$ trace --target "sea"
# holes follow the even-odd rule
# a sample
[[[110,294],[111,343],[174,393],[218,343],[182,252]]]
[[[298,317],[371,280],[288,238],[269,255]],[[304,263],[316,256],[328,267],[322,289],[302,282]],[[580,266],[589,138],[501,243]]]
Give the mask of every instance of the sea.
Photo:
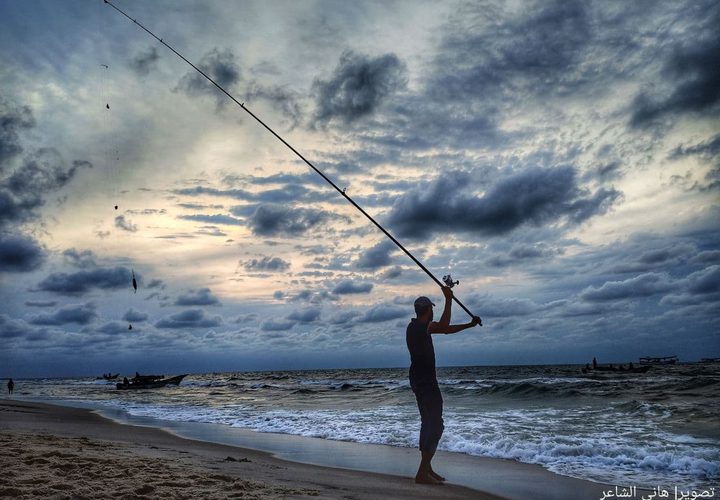
[[[717,486],[720,480],[720,364],[694,364],[655,366],[646,373],[625,374],[621,372],[583,374],[579,365],[446,367],[438,369],[438,378],[444,401],[445,430],[438,449],[454,453],[513,460],[541,466],[559,474],[606,483],[650,487],[680,485],[685,488],[705,489]],[[419,416],[415,400],[407,379],[407,368],[383,368],[189,374],[178,387],[127,391],[116,390],[115,383],[93,378],[56,378],[16,380],[16,398],[84,406],[167,422],[198,422],[255,431],[406,448],[416,448],[419,434]]]

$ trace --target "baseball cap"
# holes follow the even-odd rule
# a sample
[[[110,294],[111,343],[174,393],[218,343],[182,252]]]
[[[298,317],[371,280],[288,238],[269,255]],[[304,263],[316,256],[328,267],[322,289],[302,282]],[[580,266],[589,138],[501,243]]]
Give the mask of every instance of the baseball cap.
[[[420,296],[415,300],[414,305],[416,307],[420,307],[435,306],[435,304],[430,301],[430,299],[424,296]]]

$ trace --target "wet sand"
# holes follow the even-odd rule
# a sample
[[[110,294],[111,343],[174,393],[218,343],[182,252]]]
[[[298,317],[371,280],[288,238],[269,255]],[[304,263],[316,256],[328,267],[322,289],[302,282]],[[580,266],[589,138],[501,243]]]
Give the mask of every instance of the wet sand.
[[[484,491],[456,485],[428,486],[415,484],[412,478],[306,464],[278,459],[267,452],[183,438],[157,428],[122,424],[103,417],[89,410],[23,401],[0,400],[0,472],[0,497],[29,498],[286,498],[408,499],[415,498],[452,499],[536,498],[573,499],[600,498],[608,486],[557,475],[536,466],[501,460],[483,459],[476,473],[485,477],[488,488]]]

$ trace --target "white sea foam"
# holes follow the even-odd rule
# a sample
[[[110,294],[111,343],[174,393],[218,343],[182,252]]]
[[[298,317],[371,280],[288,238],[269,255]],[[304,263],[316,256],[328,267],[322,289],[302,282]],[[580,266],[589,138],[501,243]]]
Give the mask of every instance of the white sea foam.
[[[659,431],[655,425],[621,417],[611,412],[590,408],[579,408],[575,410],[537,409],[520,409],[477,413],[445,411],[445,432],[439,448],[448,451],[515,460],[541,465],[562,474],[605,482],[623,481],[641,485],[666,484],[702,485],[717,480],[719,475],[720,451],[713,440],[674,435]],[[308,437],[407,447],[417,447],[419,431],[417,409],[411,406],[378,407],[371,410],[342,411],[336,410],[260,410],[240,405],[217,407],[157,406],[133,403],[117,405],[132,414],[167,420],[214,423],[246,428],[261,432],[283,433]],[[579,428],[577,423],[590,417],[597,418],[596,425]]]

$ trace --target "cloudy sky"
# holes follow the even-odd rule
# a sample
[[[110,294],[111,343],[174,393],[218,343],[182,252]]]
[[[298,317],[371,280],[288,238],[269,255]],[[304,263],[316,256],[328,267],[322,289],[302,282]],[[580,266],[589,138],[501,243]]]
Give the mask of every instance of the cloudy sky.
[[[637,361],[638,356],[678,354],[684,361],[720,355],[720,47],[718,2],[523,1],[519,2],[158,1],[116,0],[117,4],[199,66],[267,122],[391,231],[436,275],[453,274],[457,296],[483,319],[485,326],[435,340],[439,365],[571,363]],[[0,375],[37,376],[143,371],[173,372],[343,367],[408,366],[404,335],[415,296],[442,297],[436,285],[344,199],[251,118],[164,47],[100,0],[0,0]],[[465,323],[469,318],[457,308],[453,319]]]

